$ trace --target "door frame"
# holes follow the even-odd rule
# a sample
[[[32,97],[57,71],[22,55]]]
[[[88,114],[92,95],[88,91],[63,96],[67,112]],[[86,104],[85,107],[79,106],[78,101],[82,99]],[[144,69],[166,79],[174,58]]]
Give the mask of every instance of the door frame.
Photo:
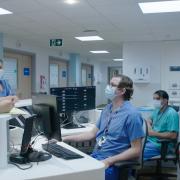
[[[50,61],[52,60],[60,62],[68,64],[67,65],[67,88],[69,85],[69,61],[58,57],[50,56],[49,57],[49,64],[48,71],[49,85],[49,90],[50,88]],[[59,71],[59,66],[58,68],[58,73]],[[59,81],[59,76],[58,78],[58,83]]]
[[[91,86],[95,85],[94,84],[94,65],[82,62],[81,65],[81,86],[82,84],[82,67],[85,66],[90,66],[91,68],[91,75],[92,73],[91,79],[91,83],[92,85]]]
[[[36,83],[34,83],[36,79],[36,73],[35,66],[36,62],[35,64],[36,60],[36,54],[33,52],[26,51],[12,48],[4,47],[3,50],[3,58],[6,51],[8,53],[13,53],[23,55],[31,56],[31,61],[32,59],[31,65],[31,69],[32,67],[31,72],[31,97],[32,95],[36,90]],[[32,73],[33,68],[35,71]]]

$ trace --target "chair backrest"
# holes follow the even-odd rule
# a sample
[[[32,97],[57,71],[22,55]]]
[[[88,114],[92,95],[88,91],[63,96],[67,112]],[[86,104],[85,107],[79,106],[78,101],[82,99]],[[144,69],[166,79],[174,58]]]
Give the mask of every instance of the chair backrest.
[[[143,162],[144,151],[147,139],[148,133],[148,128],[147,123],[145,119],[143,119],[143,130],[145,135],[143,139],[142,140],[142,146],[141,153],[139,159],[139,163],[142,169],[143,165],[144,160]]]

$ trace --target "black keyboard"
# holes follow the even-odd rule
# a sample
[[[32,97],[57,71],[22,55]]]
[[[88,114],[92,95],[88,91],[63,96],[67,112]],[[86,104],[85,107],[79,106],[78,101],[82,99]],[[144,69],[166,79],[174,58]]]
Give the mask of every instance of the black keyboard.
[[[73,159],[83,158],[84,157],[68,149],[61,146],[60,145],[53,142],[54,143],[50,143],[42,144],[42,148],[46,151],[55,156],[61,158],[68,160]]]

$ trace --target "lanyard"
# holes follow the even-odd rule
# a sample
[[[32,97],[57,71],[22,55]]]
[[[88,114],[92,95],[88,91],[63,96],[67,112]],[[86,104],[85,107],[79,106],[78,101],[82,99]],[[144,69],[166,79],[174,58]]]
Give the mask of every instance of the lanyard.
[[[104,136],[107,136],[110,124],[110,123],[112,119],[112,116],[113,114],[111,110],[110,112],[107,119],[107,123],[104,130]]]
[[[159,122],[167,110],[169,106],[167,106],[164,110],[164,111],[159,114],[160,110],[158,113],[157,121],[156,122],[153,126],[158,123],[159,123]]]
[[[160,115],[158,119],[158,122],[160,120],[168,108],[170,106],[168,106],[164,109],[164,111],[160,113],[162,114],[157,113]],[[160,111],[159,110],[159,112],[160,112]]]

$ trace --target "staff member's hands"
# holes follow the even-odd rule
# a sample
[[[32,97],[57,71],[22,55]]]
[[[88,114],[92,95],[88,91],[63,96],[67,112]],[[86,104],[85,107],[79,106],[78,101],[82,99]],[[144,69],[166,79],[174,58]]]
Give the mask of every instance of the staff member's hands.
[[[20,99],[16,96],[8,96],[6,97],[15,103]]]
[[[13,98],[8,99],[2,100],[0,102],[0,113],[4,113],[8,112],[14,107],[14,103],[15,103]]]

